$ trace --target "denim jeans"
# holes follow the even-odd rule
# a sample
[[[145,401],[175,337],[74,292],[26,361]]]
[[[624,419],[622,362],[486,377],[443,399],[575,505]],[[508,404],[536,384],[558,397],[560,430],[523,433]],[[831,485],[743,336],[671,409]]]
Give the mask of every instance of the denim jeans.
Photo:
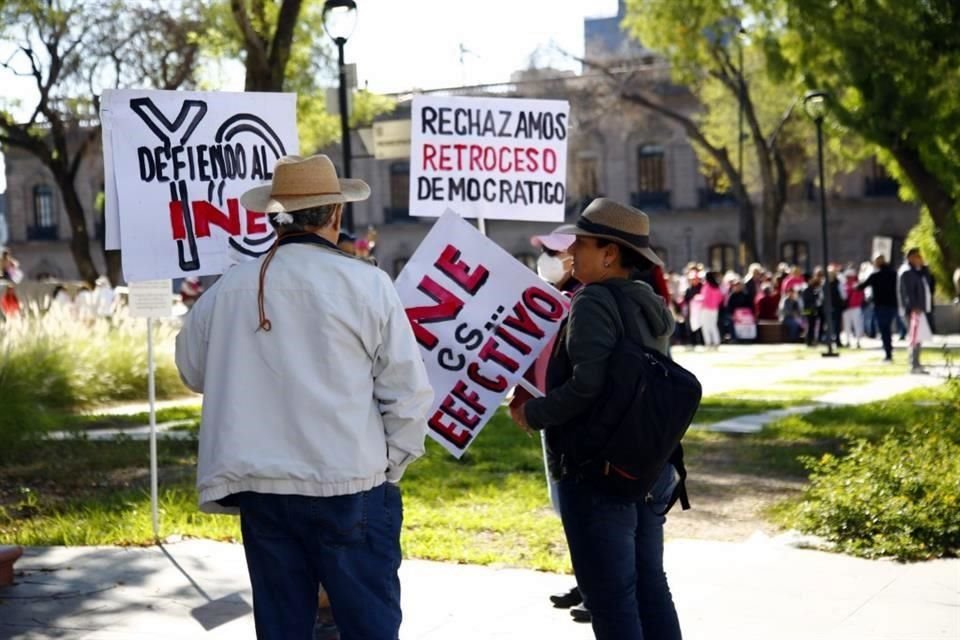
[[[242,493],[230,497],[231,502],[239,507],[245,552],[253,591],[255,626],[258,640],[311,640],[317,612],[317,592],[321,580],[328,593],[342,640],[397,640],[401,621],[399,570],[401,559],[399,538],[402,520],[402,501],[399,488],[388,482],[366,492],[330,497]]]
[[[892,359],[892,338],[891,333],[892,324],[898,316],[898,310],[894,307],[881,306],[877,305],[875,311],[879,333],[880,333],[886,359]]]
[[[584,597],[584,604],[591,612],[594,635],[599,640],[680,640],[681,634],[678,619],[663,567],[663,525],[666,517],[657,514],[663,511],[679,476],[669,463],[652,489],[653,503],[611,497],[573,476],[566,476],[559,483],[559,494],[562,519],[578,584]]]

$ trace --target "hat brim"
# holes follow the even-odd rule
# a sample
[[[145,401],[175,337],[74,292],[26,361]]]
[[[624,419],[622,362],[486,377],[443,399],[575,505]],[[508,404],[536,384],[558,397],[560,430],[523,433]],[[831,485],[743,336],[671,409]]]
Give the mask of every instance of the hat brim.
[[[248,190],[240,198],[241,205],[247,210],[266,213],[294,213],[300,210],[321,206],[340,203],[362,201],[368,199],[371,193],[369,185],[361,179],[339,179],[340,189],[340,194],[272,197],[272,185],[265,185]]]
[[[555,234],[562,234],[586,237],[601,238],[609,240],[628,248],[643,256],[657,266],[663,267],[664,263],[656,253],[648,247],[640,247],[628,242],[622,238],[613,235],[592,233],[572,224],[560,226],[551,232]]]

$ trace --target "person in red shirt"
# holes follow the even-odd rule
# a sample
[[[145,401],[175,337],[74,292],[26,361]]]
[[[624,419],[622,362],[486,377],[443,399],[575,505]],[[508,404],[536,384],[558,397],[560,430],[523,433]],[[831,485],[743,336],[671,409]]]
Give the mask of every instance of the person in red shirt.
[[[862,310],[865,299],[865,292],[858,289],[859,281],[856,270],[849,268],[845,272],[845,278],[841,291],[846,301],[846,306],[843,311],[842,318],[843,330],[846,336],[847,347],[851,347],[855,342],[857,349],[861,348],[860,341],[864,334],[864,320]]]
[[[760,293],[755,302],[755,313],[758,320],[779,321],[778,315],[780,299],[780,295],[774,292],[774,287],[770,284],[764,284]]]

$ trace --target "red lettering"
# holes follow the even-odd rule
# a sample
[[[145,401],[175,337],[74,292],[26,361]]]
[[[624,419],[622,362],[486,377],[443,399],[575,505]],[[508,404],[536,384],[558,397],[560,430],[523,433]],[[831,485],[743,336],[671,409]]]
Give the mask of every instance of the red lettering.
[[[470,147],[470,159],[469,161],[470,171],[478,171],[482,170],[481,162],[483,150],[482,146],[472,145]]]
[[[169,210],[172,232],[174,240],[181,240],[186,238],[186,228],[184,222],[182,205],[180,201],[174,200],[169,203]]]
[[[450,155],[450,145],[440,145],[440,156],[439,169],[444,171],[448,171],[452,170],[451,160]]]
[[[546,320],[554,322],[563,317],[565,310],[563,304],[547,292],[537,287],[531,287],[524,291],[522,298],[523,302],[533,313]]]
[[[472,433],[468,430],[461,430],[457,424],[453,422],[447,423],[441,422],[444,416],[443,411],[437,410],[428,422],[429,427],[449,442],[460,449],[465,448],[472,438]]]
[[[196,201],[192,202],[197,237],[207,237],[211,235],[210,226],[213,225],[222,229],[232,236],[241,234],[238,199],[232,198],[227,200],[228,213],[225,213],[207,201]]]
[[[441,404],[440,408],[444,413],[458,421],[462,425],[472,430],[479,424],[480,420],[479,416],[471,414],[463,407],[456,407],[454,398],[448,395]]]
[[[264,233],[267,231],[267,227],[263,219],[265,215],[263,212],[257,212],[248,210],[246,213],[246,234],[251,235]]]
[[[507,316],[504,320],[504,325],[514,328],[536,339],[542,338],[545,334],[532,319],[530,315],[522,304],[518,301],[513,308],[513,312],[515,316]]]
[[[543,152],[543,167],[546,172],[552,174],[556,172],[557,168],[557,157],[556,153],[553,149],[547,148]]]
[[[526,159],[529,164],[529,171],[534,172],[539,171],[539,166],[537,157],[538,153],[538,150],[534,148],[526,148]]]
[[[506,378],[500,375],[493,378],[488,378],[480,373],[479,365],[474,362],[469,365],[467,371],[469,379],[475,383],[488,390],[494,392],[502,392],[506,390],[508,385]]]
[[[428,276],[424,276],[417,288],[439,304],[432,306],[415,307],[405,310],[418,343],[430,350],[436,347],[438,340],[436,336],[423,327],[421,323],[429,323],[445,321],[455,319],[465,304],[459,298],[437,283]]]
[[[450,394],[478,413],[485,413],[487,408],[479,402],[479,394],[469,389],[463,381],[458,381]]]
[[[532,350],[530,346],[524,343],[515,336],[509,332],[503,327],[503,326],[499,326],[495,332],[497,336],[501,338],[520,353],[523,355],[529,354]]]
[[[516,372],[519,368],[519,364],[498,349],[499,345],[494,338],[490,338],[484,345],[478,353],[481,360],[485,362],[492,360],[512,373]]]
[[[471,295],[475,295],[489,277],[489,271],[482,265],[477,266],[472,273],[470,267],[459,259],[461,252],[452,245],[447,245],[436,262],[434,266],[445,274],[461,287],[465,291]]]
[[[436,158],[436,147],[431,144],[424,144],[423,149],[423,169],[426,170],[428,169],[437,170],[435,156]],[[428,164],[432,164],[432,166],[428,166]]]
[[[511,171],[512,167],[512,163],[510,161],[511,147],[501,147],[499,150],[498,167],[499,171],[505,173]]]

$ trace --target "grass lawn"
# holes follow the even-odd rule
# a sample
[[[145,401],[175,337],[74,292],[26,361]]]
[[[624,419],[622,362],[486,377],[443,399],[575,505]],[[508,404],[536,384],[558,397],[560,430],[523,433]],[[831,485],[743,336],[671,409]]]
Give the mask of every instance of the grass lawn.
[[[458,461],[428,440],[428,454],[409,469],[403,483],[405,498],[404,553],[409,557],[482,564],[499,564],[555,571],[570,570],[561,527],[548,505],[539,441],[517,430],[502,411],[486,428],[464,458]],[[14,459],[0,464],[0,542],[32,545],[149,544],[152,538],[148,494],[148,443],[127,440],[100,442],[79,439],[66,441],[42,441],[29,445]],[[730,491],[758,490],[769,503],[779,499],[775,489],[763,489],[764,481],[803,480],[807,473],[797,457],[843,452],[849,437],[879,438],[884,432],[926,419],[946,397],[947,387],[911,392],[884,402],[861,406],[828,408],[778,420],[759,434],[741,435],[692,430],[684,440],[692,486],[701,478],[737,478],[723,493],[712,495],[705,484],[701,494],[691,493],[695,509],[682,515],[712,519],[711,500],[730,500]],[[232,517],[203,515],[197,509],[193,485],[196,457],[195,441],[167,441],[160,443],[162,537],[175,534],[224,540],[239,539],[238,521]],[[696,420],[701,425],[737,415],[761,412],[794,404],[796,396],[771,395],[769,399],[707,397]],[[197,407],[164,410],[158,420],[198,419]],[[119,418],[120,422],[144,424],[145,415]],[[86,416],[71,424],[76,428],[92,425]],[[750,488],[739,482],[748,477]]]

